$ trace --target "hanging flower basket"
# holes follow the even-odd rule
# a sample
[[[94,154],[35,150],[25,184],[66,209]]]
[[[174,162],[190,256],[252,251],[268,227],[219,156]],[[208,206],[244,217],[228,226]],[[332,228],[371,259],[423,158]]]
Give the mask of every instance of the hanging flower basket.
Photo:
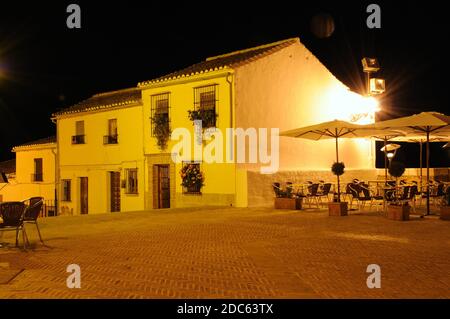
[[[200,120],[202,121],[202,127],[204,128],[215,127],[217,114],[216,115],[215,109],[200,109],[196,110],[188,110],[188,116],[191,121]]]
[[[167,143],[169,139],[171,132],[169,123],[169,119],[167,113],[157,113],[151,118],[153,129],[153,134],[156,138],[158,147],[162,150],[165,150],[167,147]]]

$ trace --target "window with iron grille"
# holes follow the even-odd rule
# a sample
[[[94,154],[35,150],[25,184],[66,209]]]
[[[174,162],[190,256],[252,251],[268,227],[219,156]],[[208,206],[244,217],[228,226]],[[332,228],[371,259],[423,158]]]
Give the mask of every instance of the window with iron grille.
[[[129,194],[138,194],[138,181],[137,168],[131,168],[125,170],[126,176],[126,193]]]
[[[69,179],[65,179],[61,181],[62,183],[62,201],[71,201],[71,180]]]
[[[151,122],[152,126],[151,131],[153,137],[160,135],[161,133],[165,133],[170,134],[170,119],[169,115],[170,103],[170,93],[160,93],[162,94],[151,95]]]
[[[194,110],[203,112],[202,118],[203,118],[202,126],[205,128],[212,127],[216,127],[217,106],[218,98],[218,84],[210,85],[199,87],[194,88]]]

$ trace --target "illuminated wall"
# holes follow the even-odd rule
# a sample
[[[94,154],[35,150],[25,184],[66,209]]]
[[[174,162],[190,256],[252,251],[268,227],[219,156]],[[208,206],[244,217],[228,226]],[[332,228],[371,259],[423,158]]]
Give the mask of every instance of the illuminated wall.
[[[44,197],[44,200],[53,201],[55,192],[55,161],[56,143],[48,143],[48,144],[24,146],[15,147],[13,150],[16,156],[16,171],[15,178],[9,179],[9,183],[1,189],[0,194],[3,195],[3,201],[21,201],[28,198],[38,196]],[[34,159],[42,158],[42,181],[35,181],[34,174]]]
[[[143,134],[142,125],[142,111],[140,105],[126,107],[106,109],[102,111],[94,111],[59,116],[57,120],[58,144],[60,151],[59,165],[60,169],[60,180],[71,180],[71,196],[70,201],[63,201],[61,184],[59,188],[60,200],[59,205],[61,214],[72,214],[76,215],[80,213],[80,177],[88,177],[88,214],[105,213],[111,211],[110,200],[110,172],[120,172],[120,179],[125,180],[125,170],[129,168],[138,168],[138,194],[127,194],[123,187],[120,192],[120,201],[121,211],[135,211],[144,209],[144,188],[145,182],[142,138]],[[108,119],[117,119],[118,144],[103,144],[104,136],[108,135]],[[76,121],[84,121],[85,139],[85,144],[72,144],[72,136],[76,135]]]
[[[328,71],[313,54],[299,42],[287,47],[266,57],[240,67],[236,69],[236,127],[271,127],[278,128],[282,131],[320,123],[336,119],[351,121],[354,113],[367,112],[373,116],[373,105],[358,94],[352,92]],[[280,144],[280,170],[329,170],[335,159],[335,146],[334,141],[324,141],[318,142],[286,137],[281,137]],[[340,145],[340,161],[344,161],[348,169],[374,169],[373,143],[363,140],[341,140]],[[246,168],[254,170],[258,169],[258,165],[239,165]],[[367,123],[374,120],[365,118],[357,123]]]

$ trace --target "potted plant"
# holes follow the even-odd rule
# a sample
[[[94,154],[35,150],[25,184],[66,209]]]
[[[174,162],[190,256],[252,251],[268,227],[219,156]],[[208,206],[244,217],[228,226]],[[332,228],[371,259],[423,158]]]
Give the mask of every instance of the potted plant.
[[[447,189],[443,198],[441,207],[440,212],[440,219],[445,220],[450,220],[450,187],[447,187]]]
[[[153,129],[153,134],[156,138],[158,147],[162,150],[165,150],[167,147],[167,143],[169,139],[171,132],[169,122],[168,114],[166,113],[157,113],[151,118]]]
[[[292,183],[287,183],[286,189],[284,190],[281,189],[279,183],[274,183],[273,186],[275,192],[274,205],[274,209],[283,209],[302,210],[302,196],[297,196],[299,195],[294,194],[293,190]]]
[[[340,197],[340,176],[344,174],[345,166],[343,162],[336,162],[332,165],[331,169],[332,173],[337,176],[337,193],[336,191],[333,197],[333,202],[329,202],[328,205],[329,216],[347,216],[348,214],[348,203],[346,202],[341,202]]]
[[[396,182],[395,186],[396,190],[393,199],[387,206],[387,218],[389,219],[402,221],[409,220],[410,208],[408,202],[402,202],[398,193],[399,187],[398,179],[404,174],[405,170],[405,166],[402,162],[394,161],[390,165],[388,171],[391,176],[395,177]]]
[[[201,193],[201,189],[204,185],[204,177],[203,173],[200,169],[199,165],[190,164],[186,164],[181,168],[180,174],[182,181],[181,185],[183,186],[185,193],[197,193],[197,194]]]
[[[215,111],[215,109],[207,109],[201,108],[197,110],[188,110],[188,116],[191,121],[200,120],[202,121],[202,126],[205,130],[205,128],[214,127],[215,125],[217,115]]]

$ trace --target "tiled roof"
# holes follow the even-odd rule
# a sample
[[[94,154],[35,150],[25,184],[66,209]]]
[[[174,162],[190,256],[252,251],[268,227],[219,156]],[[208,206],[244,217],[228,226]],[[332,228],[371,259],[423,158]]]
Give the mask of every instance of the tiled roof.
[[[16,161],[15,159],[11,159],[6,161],[0,162],[0,173],[11,174],[11,173],[15,173],[16,169]]]
[[[13,149],[13,151],[18,148],[35,146],[47,144],[56,143],[56,136],[53,136],[49,137],[43,138],[29,142],[19,145],[15,146]]]
[[[78,113],[88,111],[108,108],[122,106],[131,105],[141,103],[141,93],[140,89],[136,88],[129,88],[115,91],[96,94],[91,97],[76,104],[70,107],[57,112],[52,114],[53,118],[64,114]]]
[[[137,85],[140,87],[151,84],[190,76],[201,73],[205,73],[218,70],[240,66],[251,62],[278,51],[286,47],[299,42],[299,38],[292,38],[290,39],[284,40],[256,47],[248,49],[233,52],[226,54],[208,58],[204,61],[185,68],[151,80],[142,82]]]

